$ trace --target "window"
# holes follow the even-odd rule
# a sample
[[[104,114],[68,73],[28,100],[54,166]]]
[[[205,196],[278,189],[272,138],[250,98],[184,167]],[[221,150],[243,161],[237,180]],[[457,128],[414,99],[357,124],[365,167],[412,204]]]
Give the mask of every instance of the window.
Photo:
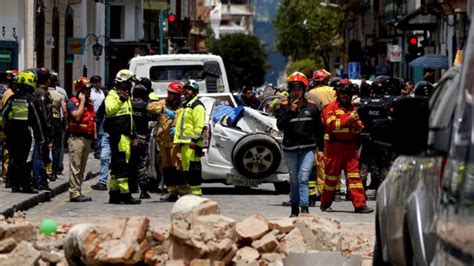
[[[150,72],[150,79],[155,82],[169,81],[189,79],[193,79],[197,81],[201,81],[205,78],[204,75],[204,69],[202,65],[183,65],[179,66],[179,65],[172,66],[166,65],[168,66],[157,66],[151,67]]]
[[[122,39],[124,38],[125,18],[125,10],[124,6],[112,6],[114,5],[110,6],[110,38],[113,39]]]

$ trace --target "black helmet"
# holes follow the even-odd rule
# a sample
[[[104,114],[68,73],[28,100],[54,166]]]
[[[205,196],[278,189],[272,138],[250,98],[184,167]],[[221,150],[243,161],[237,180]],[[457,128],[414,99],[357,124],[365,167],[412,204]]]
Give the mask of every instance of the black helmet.
[[[41,67],[36,69],[37,79],[38,81],[36,82],[40,85],[46,84],[46,83],[50,78],[51,80],[51,73],[49,69],[45,67]]]
[[[426,97],[430,97],[433,91],[434,91],[434,86],[429,82],[425,81],[421,81],[417,83],[414,89],[414,92],[415,96]]]
[[[133,98],[139,98],[145,100],[149,99],[148,98],[148,94],[149,94],[147,89],[144,85],[140,84],[136,84],[138,85],[135,85],[132,91],[132,94]]]
[[[386,76],[377,76],[371,85],[371,92],[377,96],[381,96],[386,94],[387,88],[389,87],[390,81],[390,77]]]
[[[366,82],[365,82],[361,84],[360,89],[360,97],[369,97],[371,94],[371,85]]]
[[[340,77],[335,77],[330,79],[328,84],[329,86],[334,88],[336,87],[338,83],[341,79]]]
[[[152,87],[152,83],[150,79],[145,77],[144,77],[140,78],[140,79],[138,83],[142,85],[146,88],[148,92],[152,92],[153,91]]]
[[[385,94],[388,95],[393,96],[397,96],[401,95],[401,91],[402,91],[404,87],[404,83],[403,79],[396,77],[398,78],[390,78],[385,89]]]

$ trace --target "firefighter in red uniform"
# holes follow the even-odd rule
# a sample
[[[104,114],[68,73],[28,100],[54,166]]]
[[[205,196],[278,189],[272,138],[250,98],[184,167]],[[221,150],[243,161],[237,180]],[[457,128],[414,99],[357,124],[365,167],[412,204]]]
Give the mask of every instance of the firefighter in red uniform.
[[[325,172],[326,176],[321,201],[321,210],[327,212],[333,211],[330,207],[333,201],[337,183],[342,170],[344,170],[347,179],[348,189],[356,213],[369,213],[374,211],[366,205],[366,200],[363,185],[359,173],[359,162],[357,136],[363,128],[363,125],[357,114],[356,110],[351,101],[353,96],[357,91],[356,85],[351,83],[347,78],[339,82],[336,88],[337,100],[331,103],[324,108],[322,115],[324,123],[326,127],[326,133],[329,137],[325,147],[326,151],[325,166]]]

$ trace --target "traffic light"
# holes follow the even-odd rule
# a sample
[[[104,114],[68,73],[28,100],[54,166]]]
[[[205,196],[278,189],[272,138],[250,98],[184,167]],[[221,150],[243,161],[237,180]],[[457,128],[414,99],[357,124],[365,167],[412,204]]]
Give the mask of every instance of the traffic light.
[[[407,42],[407,53],[406,58],[407,62],[411,62],[413,60],[418,57],[418,50],[419,52],[418,43],[418,38],[415,36],[412,35],[408,37]]]
[[[171,39],[175,37],[176,35],[177,28],[176,23],[176,16],[173,14],[169,14],[168,17],[168,37]]]

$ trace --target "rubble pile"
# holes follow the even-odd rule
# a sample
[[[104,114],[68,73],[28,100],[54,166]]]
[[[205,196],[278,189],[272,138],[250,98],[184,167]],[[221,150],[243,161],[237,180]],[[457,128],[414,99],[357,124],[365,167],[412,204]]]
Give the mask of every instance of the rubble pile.
[[[19,213],[10,219],[4,219],[4,217],[0,217],[0,265],[67,265],[62,246],[64,236],[68,229],[68,225],[61,226],[54,238],[50,238],[38,234],[38,230],[37,226],[26,221],[23,213]]]
[[[222,215],[217,203],[205,198],[193,196],[181,197],[171,210],[171,225],[167,230],[150,223],[147,217],[122,217],[112,218],[100,224],[79,224],[70,229],[65,239],[64,249],[69,265],[131,264],[144,263],[151,265],[189,265],[193,266],[230,265],[282,265],[286,257],[291,253],[298,253],[332,251],[348,255],[350,250],[341,233],[341,226],[338,220],[310,216],[270,220],[258,213],[239,222]]]

